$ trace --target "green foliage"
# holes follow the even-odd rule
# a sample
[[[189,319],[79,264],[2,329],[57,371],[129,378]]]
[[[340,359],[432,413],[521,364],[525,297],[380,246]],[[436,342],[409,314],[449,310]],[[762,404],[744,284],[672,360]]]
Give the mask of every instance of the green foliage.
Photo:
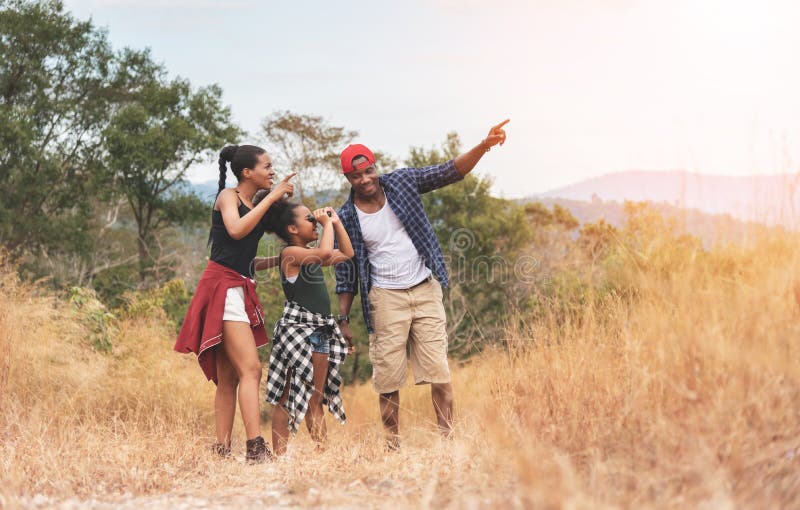
[[[543,320],[549,317],[554,317],[563,322],[575,322],[580,320],[580,314],[585,310],[586,304],[593,299],[592,286],[583,273],[577,270],[565,268],[540,283],[535,292],[531,292],[528,297],[532,320],[536,322]]]
[[[95,292],[91,289],[72,286],[69,290],[69,301],[73,306],[74,311],[81,322],[90,332],[88,339],[90,346],[98,352],[110,353],[112,349],[111,337],[116,328],[116,316],[110,312],[97,298]]]
[[[623,229],[624,248],[630,259],[642,271],[660,273],[664,275],[681,268],[694,259],[704,250],[699,238],[680,232],[680,228],[674,218],[666,218],[647,203],[625,202],[626,223]]]
[[[161,306],[169,319],[175,325],[176,334],[182,324],[191,299],[191,295],[186,287],[185,282],[181,279],[174,279],[161,286],[159,290],[162,299]]]
[[[101,152],[100,135],[108,120],[108,113],[120,95],[112,85],[118,70],[105,34],[90,23],[76,20],[64,10],[61,1],[14,1],[0,4],[0,143],[4,148],[0,156],[0,241],[14,255],[42,250],[53,256],[91,251],[94,245],[92,207],[83,197],[93,196],[102,185],[96,177]]]
[[[564,230],[571,230],[579,226],[579,221],[571,214],[569,210],[563,207],[558,204],[554,204],[552,209],[548,209],[546,206],[539,202],[533,202],[525,205],[525,212],[528,219],[533,226],[538,229],[547,228],[556,228]]]
[[[120,314],[127,318],[143,318],[147,317],[170,321],[174,325],[175,333],[180,328],[191,300],[191,295],[182,279],[173,279],[156,288],[140,291],[133,291],[126,293],[123,297],[125,302],[120,308]]]
[[[139,254],[139,285],[149,273],[164,279],[164,266],[175,262],[163,252],[159,234],[172,225],[188,225],[206,215],[199,199],[184,191],[186,169],[240,134],[230,121],[230,110],[222,105],[220,87],[213,86],[195,89],[185,80],[168,78],[164,67],[154,62],[148,51],[113,50],[104,31],[67,13],[61,1],[16,1],[0,2],[0,141],[5,149],[0,155],[0,240],[25,274],[34,277],[49,276],[54,283],[89,284],[102,271],[115,273],[111,279],[98,278],[108,294],[112,284],[121,284],[131,250]],[[117,219],[131,217],[135,230],[134,236],[118,234],[132,228]],[[131,209],[120,211],[121,196]]]
[[[207,222],[209,213],[209,203],[196,194],[191,192],[176,189],[163,198],[159,198],[156,202],[156,208],[161,210],[161,214],[164,219],[162,224],[172,226],[186,226],[190,227],[203,225]]]
[[[585,224],[580,228],[579,235],[577,242],[580,247],[593,262],[602,257],[606,256],[619,239],[620,233],[616,228],[601,219],[598,222]]]
[[[161,320],[166,320],[166,313],[163,307],[163,299],[159,292],[159,287],[146,290],[135,290],[127,292],[123,296],[124,304],[119,310],[120,316],[126,318],[138,318],[142,319],[149,318],[155,318]]]
[[[278,267],[268,269],[257,272],[256,276],[257,286],[256,291],[265,313],[265,321],[268,334],[271,338],[273,327],[282,314],[285,300]],[[283,242],[274,236],[266,236],[260,241],[257,257],[270,257],[278,255]],[[258,351],[263,362],[269,359],[270,346]]]
[[[429,149],[421,147],[411,147],[409,151],[409,155],[405,162],[408,167],[419,168],[436,164],[455,158],[461,153],[461,144],[459,136],[456,132],[449,132],[446,136],[445,142],[439,147],[434,146]]]
[[[651,285],[670,281],[671,276],[686,270],[690,267],[708,272],[725,261],[724,257],[711,264],[713,252],[706,251],[698,238],[684,233],[673,218],[666,217],[649,203],[625,203],[624,226],[618,229],[602,220],[582,225],[576,239],[550,237],[536,247],[542,254],[555,252],[560,254],[559,260],[547,262],[547,276],[526,290],[533,321],[555,321],[563,323],[581,323],[587,310],[602,306],[609,297],[637,300],[642,293],[642,285]],[[571,222],[564,223],[556,220],[557,215],[536,204],[526,206],[529,215],[545,228],[551,228],[560,223],[565,229]]]
[[[131,289],[135,287],[138,280],[138,266],[134,264],[131,263],[114,266],[97,273],[92,282],[92,286],[101,300],[113,309],[121,306],[125,302],[123,295]]]
[[[136,52],[127,50],[122,57],[128,73],[137,78],[141,85],[132,90],[124,103],[115,113],[103,133],[107,152],[106,163],[110,179],[117,183],[116,189],[125,197],[131,208],[137,227],[140,283],[144,283],[148,271],[155,259],[153,251],[156,247],[153,237],[158,231],[177,223],[196,221],[204,217],[206,207],[200,198],[180,191],[189,167],[207,157],[226,142],[235,140],[241,134],[231,121],[229,108],[222,106],[221,90],[217,85],[193,90],[187,81],[180,79],[169,80],[163,67],[153,63],[148,52]]]

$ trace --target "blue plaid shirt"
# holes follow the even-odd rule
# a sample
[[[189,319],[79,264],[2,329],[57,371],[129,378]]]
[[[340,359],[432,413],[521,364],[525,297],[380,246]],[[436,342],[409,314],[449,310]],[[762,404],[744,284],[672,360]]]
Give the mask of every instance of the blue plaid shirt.
[[[434,190],[459,181],[463,179],[454,166],[454,159],[445,163],[423,168],[404,168],[379,176],[379,182],[382,187],[389,205],[402,224],[426,265],[443,287],[448,287],[449,279],[442,252],[432,227],[423,209],[421,194]],[[352,189],[349,198],[338,213],[354,247],[354,257],[335,266],[336,282],[336,293],[361,293],[362,312],[368,332],[373,333],[369,310],[369,291],[371,287],[370,264],[353,199]]]

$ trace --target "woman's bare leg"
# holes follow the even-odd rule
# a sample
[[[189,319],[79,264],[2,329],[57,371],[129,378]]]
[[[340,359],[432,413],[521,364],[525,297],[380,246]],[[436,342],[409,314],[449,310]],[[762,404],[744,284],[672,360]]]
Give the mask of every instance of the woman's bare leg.
[[[224,348],[219,344],[216,348],[216,357],[217,383],[215,399],[215,416],[216,434],[217,442],[230,448],[231,437],[236,405],[236,392],[239,381],[236,371],[229,361]]]
[[[235,370],[239,380],[238,391],[239,406],[243,421],[247,439],[253,439],[261,435],[260,429],[259,402],[259,386],[261,375],[261,366],[250,324],[245,322],[231,321],[223,321],[223,346],[228,359]]]

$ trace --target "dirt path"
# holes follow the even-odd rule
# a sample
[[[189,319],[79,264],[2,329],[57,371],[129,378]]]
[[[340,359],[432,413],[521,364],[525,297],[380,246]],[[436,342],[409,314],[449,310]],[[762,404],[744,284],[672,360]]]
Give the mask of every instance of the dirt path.
[[[312,487],[288,487],[277,483],[261,484],[243,480],[241,485],[224,490],[208,491],[204,494],[185,489],[154,495],[139,495],[127,494],[92,497],[87,499],[73,498],[64,499],[41,495],[13,499],[3,502],[0,498],[0,508],[33,508],[67,510],[73,509],[114,510],[170,509],[175,510],[265,508],[288,508],[324,506],[328,508],[382,508],[412,504],[407,493],[393,479],[376,479],[364,481],[358,480],[337,491]]]
[[[431,505],[437,485],[441,480],[437,474],[422,477],[417,473],[403,473],[396,471],[390,475],[386,464],[396,462],[406,469],[425,469],[423,461],[414,468],[411,455],[386,454],[386,458],[376,459],[372,473],[362,470],[348,470],[346,465],[332,471],[314,467],[308,464],[281,461],[257,466],[246,465],[243,458],[238,458],[215,471],[203,473],[214,480],[205,486],[201,480],[173,484],[171,489],[155,494],[101,494],[85,497],[59,497],[55,495],[39,495],[5,498],[0,494],[0,508],[72,509],[117,510],[169,509],[174,510],[262,508],[289,508],[308,507],[376,509],[403,507],[427,507]],[[440,499],[438,503],[449,503]],[[482,506],[490,501],[484,500]]]

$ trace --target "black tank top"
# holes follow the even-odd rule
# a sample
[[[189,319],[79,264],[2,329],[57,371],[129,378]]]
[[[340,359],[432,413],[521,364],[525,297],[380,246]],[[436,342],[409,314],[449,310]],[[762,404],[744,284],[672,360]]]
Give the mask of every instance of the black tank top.
[[[285,296],[287,300],[296,302],[301,306],[314,313],[318,313],[324,315],[330,315],[331,311],[331,306],[321,264],[300,265],[300,271],[295,282],[290,282],[284,274],[282,268],[280,269],[281,281]],[[280,255],[280,260],[282,258],[283,249]]]
[[[254,278],[253,260],[257,253],[258,244],[265,231],[260,221],[254,228],[248,235],[237,241],[230,237],[224,225],[221,211],[212,210],[212,223],[210,235],[211,241],[211,251],[210,260],[232,269],[244,276]],[[238,209],[241,218],[251,210],[240,201]]]

